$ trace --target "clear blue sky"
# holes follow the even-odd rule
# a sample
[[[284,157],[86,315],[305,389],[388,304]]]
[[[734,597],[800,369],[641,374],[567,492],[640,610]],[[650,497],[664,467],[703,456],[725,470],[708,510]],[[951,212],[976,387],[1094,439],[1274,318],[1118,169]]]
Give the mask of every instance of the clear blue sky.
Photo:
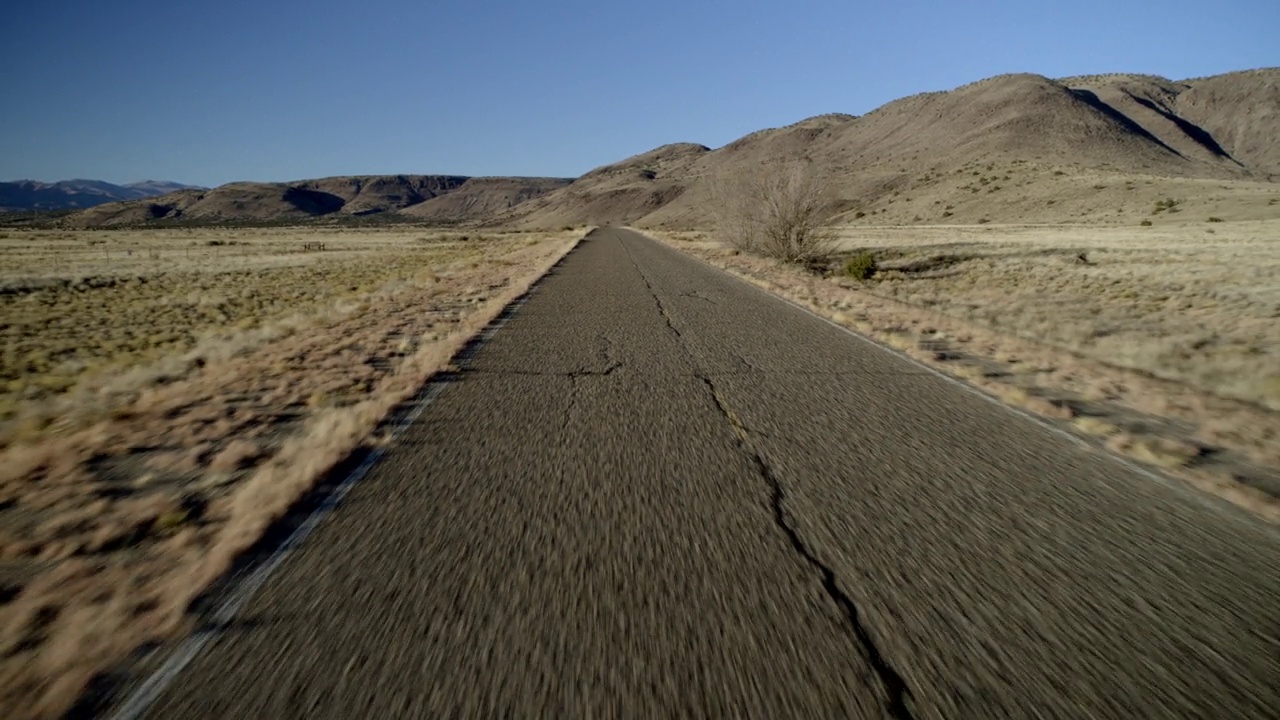
[[[1159,74],[1175,79],[1280,64],[1280,0],[1033,0],[900,2],[744,0],[613,2],[606,0],[363,0],[170,0],[164,1],[15,0],[0,15],[0,66],[6,69],[0,103],[0,179],[88,177],[122,183],[149,177],[212,185],[239,179],[278,180],[362,173],[432,173],[576,176],[594,167],[669,142],[690,141],[718,147],[746,133],[828,112],[863,113],[905,94],[947,89],[995,74],[1026,71],[1052,76],[1118,71]]]

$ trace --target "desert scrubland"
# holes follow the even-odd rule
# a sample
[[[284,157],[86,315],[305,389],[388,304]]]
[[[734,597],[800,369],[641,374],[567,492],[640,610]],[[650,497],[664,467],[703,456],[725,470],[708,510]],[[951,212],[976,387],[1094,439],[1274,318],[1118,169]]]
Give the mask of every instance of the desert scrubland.
[[[1280,515],[1280,322],[1280,220],[1125,227],[967,226],[837,228],[837,249],[825,266],[804,268],[739,252],[709,232],[651,232],[680,248],[976,386],[1005,401],[1042,416],[1102,446],[1183,477],[1276,520]],[[843,267],[852,257],[873,256],[878,270],[867,280],[847,276]]]
[[[190,621],[184,611],[197,596],[331,469],[359,447],[379,443],[379,423],[447,364],[454,353],[576,243],[582,232],[509,233],[397,229],[175,229],[140,231],[6,231],[0,235],[0,332],[5,336],[0,376],[0,653],[0,709],[55,716],[80,695],[95,675],[147,642],[167,637]]]

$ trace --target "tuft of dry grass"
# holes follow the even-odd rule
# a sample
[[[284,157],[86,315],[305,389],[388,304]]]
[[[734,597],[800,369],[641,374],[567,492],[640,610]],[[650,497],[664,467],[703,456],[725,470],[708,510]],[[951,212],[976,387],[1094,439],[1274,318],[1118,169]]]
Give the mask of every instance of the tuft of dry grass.
[[[1181,468],[1188,465],[1202,453],[1202,449],[1193,443],[1176,439],[1159,437],[1141,438],[1122,432],[1110,437],[1106,444],[1109,449],[1122,453],[1148,464],[1167,469]]]
[[[1099,437],[1107,437],[1120,433],[1121,429],[1116,425],[1096,417],[1087,416],[1074,419],[1072,424],[1080,431],[1088,435]]]
[[[120,307],[141,334],[183,326],[168,314],[129,314],[129,307],[179,304],[204,277],[220,277],[200,292],[251,290],[275,299],[247,330],[229,313],[205,353],[151,356],[125,351],[120,373],[82,378],[59,394],[20,396],[10,415],[8,443],[0,449],[0,553],[6,561],[5,586],[21,589],[0,611],[0,716],[53,718],[63,712],[94,675],[141,644],[182,630],[187,605],[330,469],[369,438],[386,414],[417,391],[470,338],[571,248],[581,233],[491,234],[462,243],[446,236],[432,243],[379,231],[349,231],[326,238],[327,252],[301,263],[264,252],[255,269],[187,268],[168,286],[159,281],[140,296],[121,282],[95,289],[104,308]],[[251,230],[250,239],[291,253],[296,234]],[[111,325],[110,314],[72,298],[67,306],[85,314],[84,324]],[[239,240],[246,231],[202,232],[203,239]],[[119,324],[82,337],[107,337],[128,330]],[[300,304],[278,300],[297,292]],[[271,282],[255,288],[254,273]],[[124,234],[103,233],[109,244]]]

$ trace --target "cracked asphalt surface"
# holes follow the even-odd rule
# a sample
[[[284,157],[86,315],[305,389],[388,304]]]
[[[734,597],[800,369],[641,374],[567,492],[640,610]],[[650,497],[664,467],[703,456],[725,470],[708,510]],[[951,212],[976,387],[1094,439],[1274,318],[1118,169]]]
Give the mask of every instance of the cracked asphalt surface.
[[[148,713],[153,718],[271,717],[348,718],[431,717],[1280,718],[1280,538],[1274,528],[1185,487],[1146,476],[707,266],[627,230],[592,232],[489,341],[458,363],[461,370],[366,478],[266,583],[237,623],[193,661]]]

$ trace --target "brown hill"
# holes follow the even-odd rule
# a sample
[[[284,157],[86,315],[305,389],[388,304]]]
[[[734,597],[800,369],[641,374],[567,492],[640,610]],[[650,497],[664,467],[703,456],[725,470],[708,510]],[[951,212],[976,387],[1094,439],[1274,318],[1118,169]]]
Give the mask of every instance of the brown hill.
[[[1213,77],[1184,81],[1188,89],[1178,95],[1175,107],[1179,115],[1203,128],[1237,161],[1247,167],[1280,177],[1280,67],[1229,73]]]
[[[1058,81],[1080,92],[1092,93],[1102,103],[1131,118],[1185,158],[1203,161],[1223,161],[1268,174],[1280,173],[1280,146],[1274,140],[1274,132],[1280,124],[1280,71],[1255,70],[1201,79],[1176,82],[1154,76],[1114,74],[1068,78]]]
[[[693,174],[692,170],[699,158],[710,151],[706,146],[682,143],[664,146],[591,171],[566,187],[525,203],[495,218],[496,223],[517,222],[526,226],[547,227],[583,224],[628,223],[636,221],[669,203],[683,192]]]
[[[64,222],[71,227],[96,227],[145,224],[160,222],[278,222],[330,216],[362,216],[402,211],[444,198],[456,192],[463,194],[457,203],[431,206],[415,213],[428,219],[437,207],[442,217],[450,221],[469,220],[485,217],[518,201],[539,195],[564,185],[570,181],[541,178],[470,178],[463,176],[424,175],[334,177],[285,183],[234,182],[209,190],[185,190],[149,199],[103,205],[72,215]]]
[[[573,180],[562,178],[545,178],[479,177],[469,179],[453,191],[441,194],[405,208],[401,214],[420,220],[449,224],[488,220],[524,202],[569,185]]]
[[[1274,157],[1280,150],[1272,139],[1280,134],[1279,70],[1273,68],[1179,82],[1148,76],[1118,75],[1056,80],[1029,74],[997,76],[945,92],[924,93],[892,102],[864,116],[823,115],[781,128],[755,132],[714,151],[683,152],[652,176],[642,172],[655,157],[689,145],[669,146],[590,172],[568,187],[520,207],[502,220],[530,226],[551,226],[562,222],[629,223],[670,227],[707,225],[710,179],[746,173],[789,160],[808,159],[825,178],[847,220],[865,212],[868,222],[917,222],[1040,219],[1059,221],[1079,216],[1043,208],[1053,206],[1051,185],[1072,194],[1081,186],[1096,195],[1107,188],[1097,178],[1116,174],[1157,178],[1158,182],[1188,179],[1265,182],[1277,170]],[[1126,200],[1134,211],[1149,199],[1137,192]],[[1109,206],[1110,197],[1094,200]]]

